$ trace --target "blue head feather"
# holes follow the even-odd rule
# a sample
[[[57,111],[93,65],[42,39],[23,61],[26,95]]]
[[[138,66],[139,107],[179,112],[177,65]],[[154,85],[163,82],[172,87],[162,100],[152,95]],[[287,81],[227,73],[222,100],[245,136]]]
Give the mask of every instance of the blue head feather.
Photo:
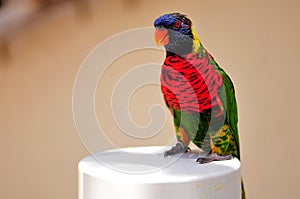
[[[174,26],[175,22],[179,21],[181,24],[180,28],[175,30],[180,32],[180,33],[188,35],[191,34],[191,22],[185,15],[178,13],[171,13],[169,14],[165,14],[157,18],[154,22],[154,26],[168,29],[173,29],[174,31]]]
[[[166,14],[164,15],[163,15],[158,18],[154,21],[154,25],[155,27],[160,26],[169,27],[175,23],[176,19],[177,18],[170,14]]]

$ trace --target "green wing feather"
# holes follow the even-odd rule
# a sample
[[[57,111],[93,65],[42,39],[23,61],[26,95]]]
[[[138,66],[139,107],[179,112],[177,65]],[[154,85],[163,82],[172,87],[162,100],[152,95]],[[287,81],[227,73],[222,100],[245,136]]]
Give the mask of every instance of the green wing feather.
[[[237,123],[238,123],[238,118],[237,105],[235,95],[234,85],[229,77],[220,66],[216,63],[214,59],[212,57],[212,63],[222,76],[223,80],[223,85],[220,89],[219,94],[219,96],[224,106],[224,110],[226,111],[226,119],[229,126],[233,134],[236,145],[238,158],[240,159],[239,139]]]

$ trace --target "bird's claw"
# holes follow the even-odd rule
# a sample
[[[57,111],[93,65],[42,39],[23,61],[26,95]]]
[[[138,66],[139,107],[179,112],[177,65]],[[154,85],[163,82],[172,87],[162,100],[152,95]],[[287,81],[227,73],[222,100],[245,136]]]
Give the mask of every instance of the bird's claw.
[[[179,141],[176,145],[169,150],[167,151],[165,151],[164,156],[164,157],[169,156],[176,155],[176,154],[188,152],[191,149],[188,147],[184,146],[184,144],[180,142]]]
[[[203,164],[215,161],[218,161],[229,160],[233,159],[233,156],[232,155],[220,156],[215,153],[213,153],[206,157],[201,157],[196,160],[196,162],[200,163],[198,164]]]

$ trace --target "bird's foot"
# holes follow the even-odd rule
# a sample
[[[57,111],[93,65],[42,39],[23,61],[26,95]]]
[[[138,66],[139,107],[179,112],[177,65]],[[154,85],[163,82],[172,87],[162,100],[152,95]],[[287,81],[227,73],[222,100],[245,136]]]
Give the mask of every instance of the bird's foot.
[[[184,146],[184,144],[180,142],[179,141],[176,145],[169,150],[167,151],[165,151],[164,156],[164,157],[169,156],[176,155],[176,154],[188,152],[191,149],[188,147]]]
[[[220,156],[215,153],[211,154],[209,156],[203,157],[198,158],[196,161],[197,162],[200,164],[211,163],[209,162],[218,161],[229,160],[233,159],[233,156],[232,155]]]

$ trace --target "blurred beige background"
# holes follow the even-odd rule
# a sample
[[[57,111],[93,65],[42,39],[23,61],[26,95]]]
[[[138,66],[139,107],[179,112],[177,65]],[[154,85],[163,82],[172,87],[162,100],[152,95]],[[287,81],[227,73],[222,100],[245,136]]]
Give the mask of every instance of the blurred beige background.
[[[72,116],[72,90],[77,71],[87,54],[99,43],[114,34],[133,28],[152,26],[154,19],[163,13],[177,11],[188,14],[194,22],[196,31],[203,43],[232,78],[235,85],[239,109],[239,124],[242,153],[242,172],[246,187],[248,199],[280,199],[284,198],[295,199],[300,198],[299,180],[300,176],[300,157],[298,153],[300,134],[298,126],[300,120],[299,91],[300,79],[299,55],[300,49],[300,16],[299,12],[300,2],[296,0],[278,1],[273,0],[259,1],[239,1],[235,0],[221,1],[171,1],[153,0],[95,1],[90,1],[88,12],[77,12],[68,2],[45,11],[29,24],[20,28],[7,39],[9,58],[4,52],[0,59],[0,195],[2,199],[33,198],[51,199],[56,198],[71,199],[77,197],[77,164],[88,152],[80,141]],[[97,90],[96,101],[97,115],[103,122],[106,135],[119,146],[163,145],[168,143],[173,137],[172,123],[169,117],[162,133],[148,140],[140,140],[124,135],[116,126],[113,121],[109,104],[111,90],[120,76],[139,64],[163,61],[164,55],[162,51],[146,50],[132,53],[122,57],[112,64],[101,81],[102,89]],[[153,103],[164,104],[158,86],[149,86],[137,91],[130,103],[130,110],[136,123],[143,125],[149,123],[148,110]],[[99,142],[100,148],[104,150],[104,146]]]

